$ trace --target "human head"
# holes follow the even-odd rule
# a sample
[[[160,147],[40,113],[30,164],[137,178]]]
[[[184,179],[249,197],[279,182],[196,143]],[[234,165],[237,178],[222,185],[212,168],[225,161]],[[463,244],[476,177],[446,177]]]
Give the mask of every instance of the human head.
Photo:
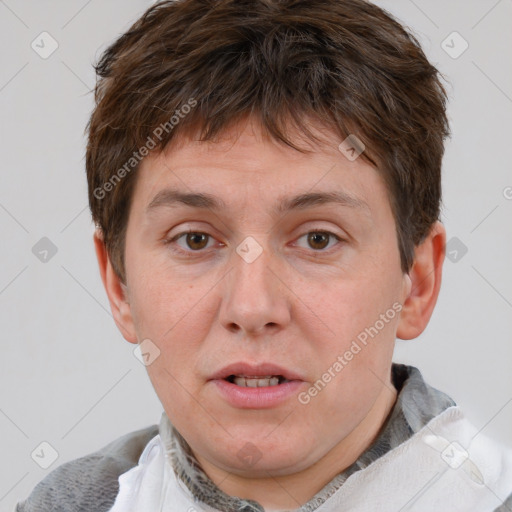
[[[98,105],[91,118],[87,162],[91,206],[102,235],[95,238],[101,271],[116,323],[127,340],[133,343],[148,339],[162,352],[147,370],[168,416],[190,444],[203,467],[222,469],[240,477],[263,478],[267,472],[287,478],[333,456],[349,453],[363,423],[378,428],[390,407],[389,370],[395,337],[415,337],[425,328],[437,298],[444,237],[435,233],[440,201],[440,168],[445,128],[444,94],[436,73],[412,38],[380,9],[365,2],[332,2],[331,13],[325,4],[270,2],[220,2],[211,4],[194,1],[158,4],[149,10],[134,27],[107,50],[99,65]],[[236,407],[218,397],[214,375],[226,364],[240,361],[257,365],[269,361],[297,374],[303,399],[266,409]],[[282,196],[316,190],[315,183],[330,191],[345,190],[353,199],[338,210],[321,206],[276,217],[272,212]],[[203,255],[178,256],[169,249],[188,219],[191,233],[205,232],[224,243]],[[289,245],[311,225],[323,232],[336,229],[343,241],[329,257]],[[157,195],[170,187],[221,197],[228,207],[217,210],[196,196],[194,209],[149,206],[169,202],[169,195]],[[253,262],[246,262],[236,250],[247,236],[254,236],[263,251]],[[359,158],[349,159],[337,147],[349,135],[355,136],[366,146]],[[245,467],[239,456],[249,440],[263,457],[258,466]],[[307,391],[326,374],[332,376],[317,397]],[[362,332],[373,333],[370,343],[361,343]],[[327,462],[335,471],[338,458]]]

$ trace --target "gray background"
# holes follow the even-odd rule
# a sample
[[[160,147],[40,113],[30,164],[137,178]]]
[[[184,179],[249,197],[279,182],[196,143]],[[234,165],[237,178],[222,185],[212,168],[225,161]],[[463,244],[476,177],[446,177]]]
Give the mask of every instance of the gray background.
[[[115,327],[99,275],[92,243],[93,226],[88,213],[84,164],[85,138],[83,132],[93,105],[94,72],[92,67],[106,46],[124,31],[152,2],[141,0],[62,0],[58,1],[0,0],[0,66],[1,152],[0,222],[2,242],[0,274],[0,307],[2,334],[0,405],[0,511],[10,511],[47,473],[66,461],[88,454],[123,434],[158,422],[162,409],[142,365],[133,355],[134,346],[125,341]],[[449,79],[450,116],[453,135],[444,158],[444,220],[453,261],[446,260],[439,302],[427,330],[417,340],[397,342],[395,360],[419,366],[428,382],[451,395],[483,433],[512,446],[512,269],[512,115],[512,0],[435,1],[390,0],[378,2],[413,29],[429,57]],[[45,30],[59,43],[56,51],[44,60],[30,45]],[[58,250],[41,261],[31,250],[45,236]],[[59,456],[47,470],[30,458],[35,449],[41,465],[54,452],[41,442],[48,442]],[[457,58],[465,43],[452,32],[457,31],[470,46]]]

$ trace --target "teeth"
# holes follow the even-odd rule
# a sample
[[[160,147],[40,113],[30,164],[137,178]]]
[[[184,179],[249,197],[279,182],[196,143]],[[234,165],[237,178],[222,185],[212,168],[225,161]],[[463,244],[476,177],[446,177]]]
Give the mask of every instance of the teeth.
[[[260,387],[275,386],[279,384],[279,377],[275,376],[253,377],[234,376],[233,382],[237,385],[243,387],[253,387],[251,388]]]

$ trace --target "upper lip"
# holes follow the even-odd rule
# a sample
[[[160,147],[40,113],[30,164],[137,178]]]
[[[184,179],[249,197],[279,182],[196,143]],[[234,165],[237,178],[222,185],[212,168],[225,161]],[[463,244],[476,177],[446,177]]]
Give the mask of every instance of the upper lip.
[[[300,375],[292,371],[272,363],[264,362],[253,364],[245,362],[237,362],[226,366],[212,375],[209,380],[224,379],[232,375],[239,376],[253,377],[276,376],[282,376],[288,380],[303,380]]]

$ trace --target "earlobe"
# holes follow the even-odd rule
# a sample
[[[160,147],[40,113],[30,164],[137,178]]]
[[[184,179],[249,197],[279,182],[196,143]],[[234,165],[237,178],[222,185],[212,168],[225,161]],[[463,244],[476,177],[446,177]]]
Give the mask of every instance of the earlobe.
[[[442,276],[442,268],[445,254],[446,232],[444,227],[438,220],[432,227],[426,239],[415,248],[414,262],[409,274],[403,278],[410,280],[409,292],[405,294],[399,323],[397,330],[397,337],[401,339],[413,339],[420,335],[425,329],[430,319],[439,295]]]
[[[110,258],[106,249],[101,231],[97,229],[94,234],[94,238],[95,249],[102,281],[107,294],[113,316],[117,326],[124,338],[131,343],[138,343],[127,293],[127,288],[116,273],[111,263]]]

